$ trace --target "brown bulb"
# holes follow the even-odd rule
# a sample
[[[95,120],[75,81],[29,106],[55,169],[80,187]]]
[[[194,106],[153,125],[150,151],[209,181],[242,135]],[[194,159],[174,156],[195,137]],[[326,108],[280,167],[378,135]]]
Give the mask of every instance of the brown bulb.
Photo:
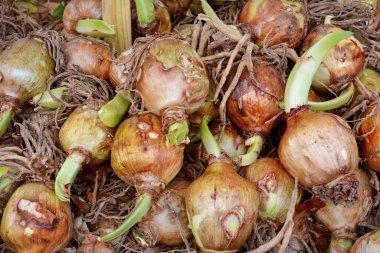
[[[65,31],[71,34],[76,34],[75,28],[78,21],[82,19],[102,19],[102,0],[71,0],[66,6],[64,11],[63,18],[63,23]]]
[[[181,234],[188,240],[190,240],[192,236],[186,212],[184,195],[190,183],[182,179],[178,179],[174,178],[161,194],[158,200],[154,203],[152,207],[139,224],[138,228],[135,232],[135,239],[144,246],[153,246],[157,244],[161,244],[169,246],[178,246],[184,244]]]
[[[279,72],[272,66],[267,65],[255,64],[254,63],[252,77],[246,67],[240,77],[237,85],[227,102],[227,116],[242,130],[251,133],[257,133],[263,135],[268,135],[271,131],[278,121],[274,120],[282,110],[279,106],[279,102],[283,99],[285,90],[285,84]],[[229,82],[231,82],[236,72],[236,69],[229,74]]]
[[[335,205],[331,200],[324,201],[326,206],[320,209],[316,212],[316,217],[321,223],[327,227],[332,234],[333,237],[345,238],[349,238],[353,237],[356,230],[357,224],[365,219],[367,215],[372,208],[372,190],[369,184],[369,179],[365,173],[359,168],[354,170],[355,175],[358,180],[359,185],[358,190],[358,199],[350,205],[345,206],[341,204]]]
[[[272,46],[281,43],[286,43],[291,48],[295,48],[299,45],[306,33],[307,27],[306,13],[302,1],[272,0],[249,0],[245,5],[240,15],[240,23],[247,24],[249,28],[247,30],[253,34],[258,44],[262,46],[265,39],[267,46]]]
[[[67,64],[67,68],[72,69],[77,69],[79,66],[79,70],[86,74],[95,76],[99,78],[107,80],[109,77],[109,70],[111,65],[112,59],[112,54],[110,50],[104,45],[98,42],[88,39],[80,37],[77,37],[65,43],[64,48],[65,57]]]
[[[184,145],[171,145],[167,139],[165,134],[162,130],[162,125],[158,117],[150,113],[132,116],[120,124],[115,135],[111,155],[111,164],[114,171],[122,180],[135,186],[140,194],[147,191],[156,197],[176,175],[181,168],[183,163],[184,154]]]
[[[36,37],[37,38],[28,38],[19,39],[12,44],[0,54],[0,96],[2,103],[11,103],[12,105],[17,107],[25,103],[34,96],[44,91],[47,87],[47,80],[54,72],[54,68],[55,64],[53,59],[49,56],[48,49],[45,43]]]
[[[256,221],[257,217],[259,202],[259,196],[257,188],[240,176],[237,173],[229,160],[223,160],[215,159],[215,161],[211,161],[205,172],[190,185],[185,197],[187,214],[194,237],[197,244],[203,252],[209,252],[224,251],[235,252],[244,244],[251,232]]]
[[[62,148],[65,152],[70,153],[74,151],[78,151],[83,154],[88,158],[88,162],[92,164],[99,164],[108,160],[110,156],[112,141],[113,139],[114,129],[107,127],[100,122],[98,115],[99,105],[88,103],[90,104],[79,107],[73,111],[62,126],[59,133],[59,138]]]
[[[52,190],[48,189],[44,184],[35,182],[31,183],[27,183],[19,187],[10,198],[4,211],[1,223],[1,238],[14,250],[18,253],[44,253],[57,252],[67,245],[72,236],[73,229],[72,216],[69,205],[60,201]]]
[[[137,83],[136,87],[142,98],[146,109],[158,115],[168,108],[182,109],[187,113],[191,113],[197,110],[204,102],[207,96],[209,89],[209,81],[205,66],[199,56],[188,43],[177,39],[157,39],[150,47],[145,57]]]
[[[321,92],[328,92],[328,88],[337,94],[347,82],[351,81],[360,76],[365,66],[365,58],[363,49],[361,43],[353,37],[351,37],[340,42],[331,49],[324,58],[318,70],[314,76],[312,84],[313,88]],[[338,27],[330,24],[321,24],[311,30],[303,42],[301,52],[304,52],[326,35],[332,33],[332,32],[342,30]]]
[[[283,165],[292,176],[298,178],[301,185],[321,197],[333,200],[335,204],[342,203],[349,203],[356,200],[357,196],[357,180],[353,171],[358,167],[359,160],[358,149],[355,137],[350,127],[344,119],[334,114],[323,112],[314,112],[304,108],[293,112],[293,115],[288,115],[286,132],[283,135],[279,145],[279,157]]]
[[[292,178],[281,164],[279,160],[270,157],[266,157],[257,160],[257,161],[244,169],[244,177],[250,182],[257,186],[260,192],[259,218],[268,220],[278,224],[282,224],[285,222],[287,213],[290,205],[293,189],[294,191],[294,179]],[[299,192],[299,200],[302,195],[301,189]]]

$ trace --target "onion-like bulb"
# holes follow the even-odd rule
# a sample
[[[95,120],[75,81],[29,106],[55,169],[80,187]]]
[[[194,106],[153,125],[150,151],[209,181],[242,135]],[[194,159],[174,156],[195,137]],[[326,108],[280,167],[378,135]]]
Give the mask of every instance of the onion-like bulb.
[[[41,183],[34,182],[24,184],[17,189],[8,201],[1,221],[1,225],[0,229],[1,237],[5,243],[18,253],[44,253],[57,252],[67,245],[72,236],[73,228],[72,216],[69,204],[63,203],[55,196],[54,192]]]
[[[369,168],[375,171],[380,172],[380,115],[380,108],[378,104],[368,107],[366,111],[361,115],[362,120],[360,124],[359,131],[359,135],[366,137],[360,141],[360,150],[362,155],[365,160],[365,165]]]
[[[285,84],[280,74],[273,66],[258,64],[254,64],[252,74],[246,67],[242,72],[236,87],[227,101],[227,116],[249,137],[246,142],[247,146],[250,146],[246,156],[241,157],[240,165],[246,166],[255,161],[260,152],[264,137],[270,133],[274,126],[278,123],[279,115],[282,111],[279,105],[284,96]],[[228,82],[231,82],[236,73],[236,69],[230,73]],[[249,158],[249,153],[256,155]],[[254,144],[251,143],[254,139]],[[251,152],[254,149],[254,153]]]
[[[351,253],[376,253],[380,252],[380,230],[376,230],[366,234],[358,239],[354,244],[350,252]]]
[[[227,115],[240,129],[246,132],[259,134],[264,136],[268,135],[276,124],[275,118],[282,111],[279,105],[280,101],[284,98],[285,87],[285,83],[281,75],[278,70],[271,65],[254,64],[252,73],[249,72],[247,68],[244,69],[240,77],[237,85],[227,102]],[[236,73],[236,69],[230,73],[228,82],[231,82]]]
[[[155,203],[147,214],[138,225],[138,227],[134,233],[134,235],[137,241],[144,246],[150,247],[159,244],[170,246],[178,246],[183,244],[182,236],[188,240],[190,240],[192,236],[186,212],[184,195],[190,183],[182,179],[174,179],[162,193],[159,198]]]
[[[164,126],[169,126],[169,141],[174,144],[185,142],[187,137],[188,127],[186,119],[187,115],[194,112],[201,107],[207,96],[209,89],[209,81],[206,69],[200,57],[188,43],[177,39],[167,38],[163,39],[157,39],[147,50],[146,55],[141,68],[136,88],[139,92],[143,100],[145,108],[157,115],[161,115]]]
[[[190,4],[191,0],[162,0],[162,2],[167,8],[170,14],[176,14],[181,12],[185,12],[188,8]]]
[[[340,204],[336,205],[330,200],[325,201],[325,206],[317,211],[315,215],[318,221],[327,227],[332,234],[332,243],[329,248],[333,252],[346,252],[344,251],[334,251],[334,249],[342,248],[345,245],[349,245],[350,240],[354,239],[357,224],[365,219],[367,215],[372,208],[372,190],[369,184],[369,179],[365,173],[360,169],[355,169],[354,172],[358,181],[358,197],[357,201],[347,206]]]
[[[188,217],[193,235],[197,244],[203,252],[213,252],[222,251],[235,252],[244,244],[251,232],[254,224],[257,218],[259,202],[259,196],[257,188],[246,180],[237,174],[229,158],[225,157],[221,154],[221,150],[209,129],[207,124],[210,119],[206,117],[201,121],[200,132],[201,138],[204,145],[211,158],[205,172],[190,185],[185,195],[186,207]]]
[[[259,218],[271,221],[279,225],[285,222],[287,213],[290,205],[293,189],[294,191],[294,179],[290,176],[277,159],[269,157],[259,159],[254,163],[244,169],[244,177],[250,182],[257,186],[260,192]],[[302,190],[299,190],[299,201],[302,195]]]
[[[365,58],[363,49],[361,43],[353,36],[340,42],[331,49],[324,58],[317,72],[314,76],[312,84],[313,88],[321,92],[327,92],[331,90],[337,94],[346,83],[353,80],[361,74],[365,66]],[[304,52],[326,35],[336,31],[342,31],[339,27],[329,24],[322,24],[317,26],[312,30],[309,33],[303,42],[301,52]]]
[[[324,57],[336,44],[352,35],[352,32],[336,31],[331,34],[326,35],[301,56],[292,70],[287,81],[285,93],[285,110],[287,114],[287,128],[281,139],[279,146],[279,158],[285,169],[303,185],[306,189],[311,190],[321,198],[330,199],[336,204],[349,204],[357,199],[357,190],[358,184],[354,171],[357,167],[359,162],[358,149],[353,131],[344,119],[331,113],[310,111],[307,105],[308,101],[308,95],[311,85],[312,79]],[[343,101],[339,101],[333,104],[339,107]]]
[[[0,136],[5,133],[7,127],[11,121],[13,115],[18,108],[36,95],[43,92],[47,86],[47,80],[53,73],[55,64],[53,59],[49,55],[48,50],[45,43],[36,37],[28,37],[16,41],[0,54]]]
[[[102,0],[71,0],[65,8],[63,16],[63,23],[65,31],[71,34],[77,34],[75,29],[78,21],[82,19],[102,19]]]
[[[108,241],[118,237],[124,233],[138,222],[148,211],[152,205],[152,199],[157,198],[162,191],[176,175],[182,167],[184,156],[184,145],[173,145],[168,142],[166,134],[162,130],[162,125],[158,116],[146,112],[145,114],[137,115],[130,117],[120,124],[115,135],[111,155],[111,165],[115,173],[124,181],[135,186],[139,197],[137,201],[135,209],[125,222],[115,231],[101,238],[102,241]]]
[[[190,224],[196,242],[203,252],[228,251],[236,251],[244,244],[251,232],[254,224],[257,218],[259,199],[257,188],[241,177],[237,173],[228,158],[227,161],[219,160],[210,163],[205,172],[192,183],[185,195],[186,207]]]
[[[95,41],[80,37],[77,37],[65,43],[64,48],[65,57],[67,64],[67,68],[74,68],[78,67],[83,73],[96,76],[96,77],[107,80],[109,77],[109,70],[111,65],[112,59],[112,54],[110,50],[104,45]]]
[[[264,45],[264,41],[267,46],[275,45],[281,43],[286,43],[291,48],[296,48],[302,40],[306,33],[307,27],[307,22],[305,9],[301,1],[271,0],[250,0],[245,5],[240,15],[240,23],[248,24],[250,29],[259,45]]]
[[[317,194],[321,197],[326,197],[332,199],[336,203],[347,200],[350,201],[355,200],[357,183],[354,172],[359,163],[358,149],[353,131],[344,119],[334,114],[323,112],[314,112],[304,108],[287,117],[287,128],[281,139],[279,146],[279,157],[283,165],[292,176],[298,178],[301,185]]]
[[[108,160],[110,156],[111,148],[113,137],[114,129],[106,126],[100,122],[98,115],[98,106],[95,102],[77,108],[74,112],[72,112],[60,129],[59,138],[62,148],[68,155],[58,174],[55,183],[55,191],[58,197],[62,201],[69,201],[70,193],[70,187],[81,168],[85,164],[99,164]]]

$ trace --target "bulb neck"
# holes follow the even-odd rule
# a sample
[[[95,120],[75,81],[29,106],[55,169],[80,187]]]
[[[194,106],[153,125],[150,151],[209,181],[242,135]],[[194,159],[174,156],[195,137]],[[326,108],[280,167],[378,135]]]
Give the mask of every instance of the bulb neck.
[[[220,157],[216,157],[212,155],[208,155],[207,159],[208,165],[209,166],[217,164],[227,164],[233,166],[231,158],[229,158],[226,154],[222,153]]]
[[[179,109],[175,109],[169,108],[167,109],[166,109],[161,112],[163,128],[168,130],[168,138],[170,143],[174,145],[179,145],[183,143],[185,144],[189,143],[189,137],[188,139],[189,130],[188,117],[183,110]]]

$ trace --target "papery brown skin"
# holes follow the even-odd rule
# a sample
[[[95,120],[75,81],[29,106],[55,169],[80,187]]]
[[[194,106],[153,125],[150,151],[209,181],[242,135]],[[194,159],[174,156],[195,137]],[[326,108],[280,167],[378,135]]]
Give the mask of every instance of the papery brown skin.
[[[186,191],[190,184],[190,183],[182,179],[174,178],[165,189],[149,211],[143,218],[141,222],[139,223],[137,231],[144,234],[147,239],[148,246],[153,246],[157,244],[171,246],[178,246],[184,244],[181,234],[188,240],[192,239],[192,234],[190,229],[185,206],[185,201],[184,196]],[[182,233],[179,227],[180,224],[182,231]]]
[[[155,196],[173,179],[182,167],[184,156],[184,145],[171,145],[167,139],[165,134],[162,130],[162,126],[160,118],[150,113],[135,115],[127,119],[120,124],[115,135],[111,155],[111,165],[115,173],[124,181],[135,186],[139,194],[147,192]]]
[[[79,107],[73,111],[62,126],[59,133],[59,138],[62,149],[66,152],[69,153],[73,151],[78,151],[86,155],[90,164],[99,164],[109,160],[113,137],[115,130],[102,124],[98,116],[98,111],[99,107],[98,105],[89,103],[89,104]]]
[[[126,83],[127,79],[126,75],[123,72],[125,68],[125,64],[126,64],[132,59],[133,55],[133,48],[130,49],[123,52],[113,61],[112,62],[109,69],[109,79],[113,87],[116,88]]]
[[[359,168],[354,171],[357,178],[359,182],[358,193],[358,199],[353,204],[348,206],[341,205],[335,205],[332,201],[324,200],[325,206],[317,211],[315,215],[318,221],[327,227],[333,236],[339,236],[339,238],[346,238],[343,236],[347,235],[349,239],[355,233],[356,229],[358,223],[366,219],[367,215],[372,208],[372,190],[370,185],[368,176]]]
[[[253,34],[258,44],[262,46],[265,40],[268,47],[282,43],[286,43],[291,48],[296,48],[300,43],[306,34],[307,27],[306,13],[303,4],[299,1],[269,0],[250,0],[245,5],[240,15],[240,23],[249,25],[248,31]]]
[[[76,34],[75,28],[78,21],[82,19],[102,19],[102,0],[71,0],[66,6],[64,11],[63,18],[63,22],[64,28],[66,32],[72,34]]]
[[[209,79],[204,64],[199,56],[188,43],[177,39],[167,39],[157,39],[149,48],[143,64],[138,78],[136,87],[140,94],[143,100],[145,108],[157,115],[161,115],[162,111],[168,108],[182,108],[188,114],[197,110],[204,102],[207,96],[209,89]]]
[[[26,183],[17,189],[8,202],[3,215],[0,230],[3,241],[18,253],[46,253],[57,252],[69,243],[73,232],[73,225],[72,216],[69,204],[61,202],[56,196],[54,192],[41,183],[33,182],[31,183]]]
[[[313,88],[321,92],[329,92],[328,89],[332,90],[333,92],[338,93],[347,82],[351,81],[360,76],[365,66],[365,57],[363,48],[359,41],[353,36],[340,42],[331,49],[324,58],[319,68],[314,76],[312,84]],[[312,46],[324,36],[333,32],[341,30],[339,27],[328,24],[322,24],[315,27],[309,32],[302,45],[301,54]]]
[[[162,2],[167,8],[170,14],[178,14],[187,10],[190,4],[191,0],[162,0]]]
[[[351,253],[376,253],[380,252],[380,230],[376,230],[366,234],[358,239],[354,244],[350,252]]]
[[[244,177],[250,182],[257,186],[260,192],[259,218],[272,221],[278,224],[282,224],[285,222],[287,213],[290,205],[293,189],[294,191],[294,180],[276,158],[268,157],[258,159],[258,160],[244,169]],[[299,192],[299,200],[302,195],[302,189]]]
[[[380,172],[380,109],[378,105],[372,106],[367,108],[367,109],[360,117],[362,120],[359,129],[359,136],[364,135],[368,135],[362,140],[360,140],[360,149],[362,157],[365,158],[365,165],[369,168],[375,171]]]
[[[79,67],[79,70],[86,74],[95,76],[99,78],[107,80],[109,77],[109,70],[111,65],[112,59],[112,53],[106,46],[102,44],[89,39],[84,38],[80,37],[77,37],[65,43],[64,46],[65,59],[67,64],[67,69],[76,69],[76,66]]]
[[[50,57],[45,43],[39,39],[27,37],[16,41],[12,44],[0,54],[0,92],[1,104],[5,101],[10,101],[15,106],[20,106],[36,95],[44,91],[47,87],[47,81],[50,76],[53,75],[55,65],[54,60]]]
[[[324,186],[342,176],[348,176],[357,168],[359,161],[358,149],[353,132],[345,120],[338,116],[327,112],[313,112],[306,108],[301,108],[298,112],[293,111],[293,115],[288,115],[287,120],[287,127],[285,132],[281,139],[279,146],[279,157],[282,164],[291,175],[298,178],[301,185],[310,190],[318,186]],[[355,185],[354,175],[352,184]]]
[[[259,202],[259,196],[257,188],[236,173],[234,168],[229,160],[219,160],[217,159],[213,162],[211,161],[205,172],[192,183],[185,195],[186,207],[189,220],[194,237],[196,242],[203,252],[227,251],[237,251],[246,241],[252,230],[257,218]]]
[[[278,122],[278,120],[271,120],[283,110],[279,106],[279,102],[283,99],[285,90],[285,83],[280,74],[273,66],[268,65],[254,64],[252,74],[254,78],[251,78],[249,71],[245,68],[240,77],[237,85],[227,102],[227,116],[243,131],[260,134],[264,136],[269,134],[273,128]],[[229,74],[228,83],[231,82],[236,72],[236,69]]]

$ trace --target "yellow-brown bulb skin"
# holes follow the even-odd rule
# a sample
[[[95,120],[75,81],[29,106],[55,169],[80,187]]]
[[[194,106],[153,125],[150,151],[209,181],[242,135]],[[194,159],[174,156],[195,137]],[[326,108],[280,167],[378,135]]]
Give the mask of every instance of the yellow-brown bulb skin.
[[[259,196],[257,188],[249,182],[237,174],[230,161],[215,161],[209,165],[203,175],[197,178],[190,186],[185,195],[186,207],[187,212],[192,231],[196,242],[203,252],[220,251],[236,251],[244,244],[251,232],[254,224],[257,218],[259,202]]]
[[[162,126],[160,118],[150,113],[135,115],[127,119],[119,125],[113,143],[111,155],[111,165],[114,171],[122,180],[135,186],[140,193],[147,191],[152,194],[159,193],[176,175],[182,167],[184,156],[184,145],[177,146],[170,144],[165,134],[162,130]]]
[[[282,164],[291,175],[298,178],[301,185],[311,191],[313,186],[326,184],[334,180],[343,175],[350,173],[357,168],[359,161],[358,149],[355,137],[352,130],[345,120],[338,116],[330,113],[322,112],[314,112],[307,109],[298,112],[288,118],[286,130],[280,142],[279,149],[279,157]]]
[[[148,237],[148,244],[151,246],[157,244],[161,244],[169,246],[178,246],[183,244],[182,234],[187,240],[190,240],[192,236],[186,212],[184,195],[190,183],[182,179],[174,179],[163,192],[147,214],[139,224],[138,232],[139,231],[143,232],[146,237]]]
[[[137,89],[141,94],[145,108],[160,116],[162,111],[168,108],[175,108],[182,109],[188,114],[197,110],[204,102],[207,96],[209,89],[209,82],[207,73],[204,65],[200,57],[192,48],[188,43],[177,39],[157,39],[150,47],[141,68],[141,72],[137,82]]]
[[[107,80],[109,77],[109,72],[113,56],[110,50],[104,45],[94,41],[81,37],[77,37],[65,43],[64,48],[65,57],[67,64],[67,68],[77,68],[84,73],[89,75],[93,75],[99,78]]]
[[[59,139],[63,150],[69,153],[74,150],[82,151],[84,155],[87,155],[91,164],[99,164],[104,162],[109,159],[113,137],[114,130],[102,124],[100,120],[99,121],[97,106],[93,104],[89,104],[77,108],[67,119],[61,128],[59,135]]]
[[[55,64],[49,53],[45,43],[35,38],[25,38],[16,41],[9,47],[0,54],[0,96],[15,100],[14,102],[18,104],[22,104],[26,102],[34,96],[44,91],[47,86],[47,80],[53,73]]]
[[[267,219],[281,225],[285,222],[287,213],[290,205],[293,189],[294,191],[294,180],[276,158],[268,157],[257,160],[257,161],[244,169],[244,177],[259,188],[260,194],[259,219]],[[298,193],[302,196],[302,190]]]
[[[275,119],[281,111],[279,104],[280,100],[284,97],[285,85],[280,73],[272,66],[267,66],[259,64],[255,64],[253,67],[253,71],[251,74],[246,67],[240,77],[237,85],[227,102],[227,112],[228,116],[241,130],[253,133],[258,133],[264,135],[269,134],[278,121],[272,119]],[[229,82],[231,82],[236,70],[229,74]]]
[[[302,40],[306,32],[306,13],[301,1],[271,0],[250,0],[245,5],[240,16],[240,23],[249,24],[250,30],[255,37],[258,44],[262,46],[265,40],[267,46],[272,46],[281,43],[286,43],[291,48],[296,48]]]
[[[67,245],[72,236],[73,229],[72,216],[69,204],[61,202],[56,196],[54,192],[41,183],[34,182],[32,183],[27,183],[19,187],[10,198],[4,211],[2,218],[0,231],[2,240],[14,250],[18,253],[48,253],[57,252]]]
[[[312,87],[321,92],[328,92],[329,89],[338,94],[340,90],[348,81],[354,80],[355,78],[360,76],[365,66],[365,60],[364,51],[359,41],[352,37],[351,37],[340,42],[331,49],[324,58],[321,64],[313,78]],[[303,53],[326,35],[342,29],[333,25],[322,24],[317,26],[312,30],[309,33],[303,42],[301,52]]]
[[[331,233],[336,234],[344,237],[345,234],[349,236],[348,238],[354,234],[358,223],[364,220],[372,207],[372,190],[369,184],[369,180],[366,174],[359,168],[354,170],[359,183],[358,192],[358,200],[351,205],[346,206],[342,205],[336,205],[332,202],[327,200],[324,207],[320,209],[316,212],[316,218],[324,225],[328,228]]]

